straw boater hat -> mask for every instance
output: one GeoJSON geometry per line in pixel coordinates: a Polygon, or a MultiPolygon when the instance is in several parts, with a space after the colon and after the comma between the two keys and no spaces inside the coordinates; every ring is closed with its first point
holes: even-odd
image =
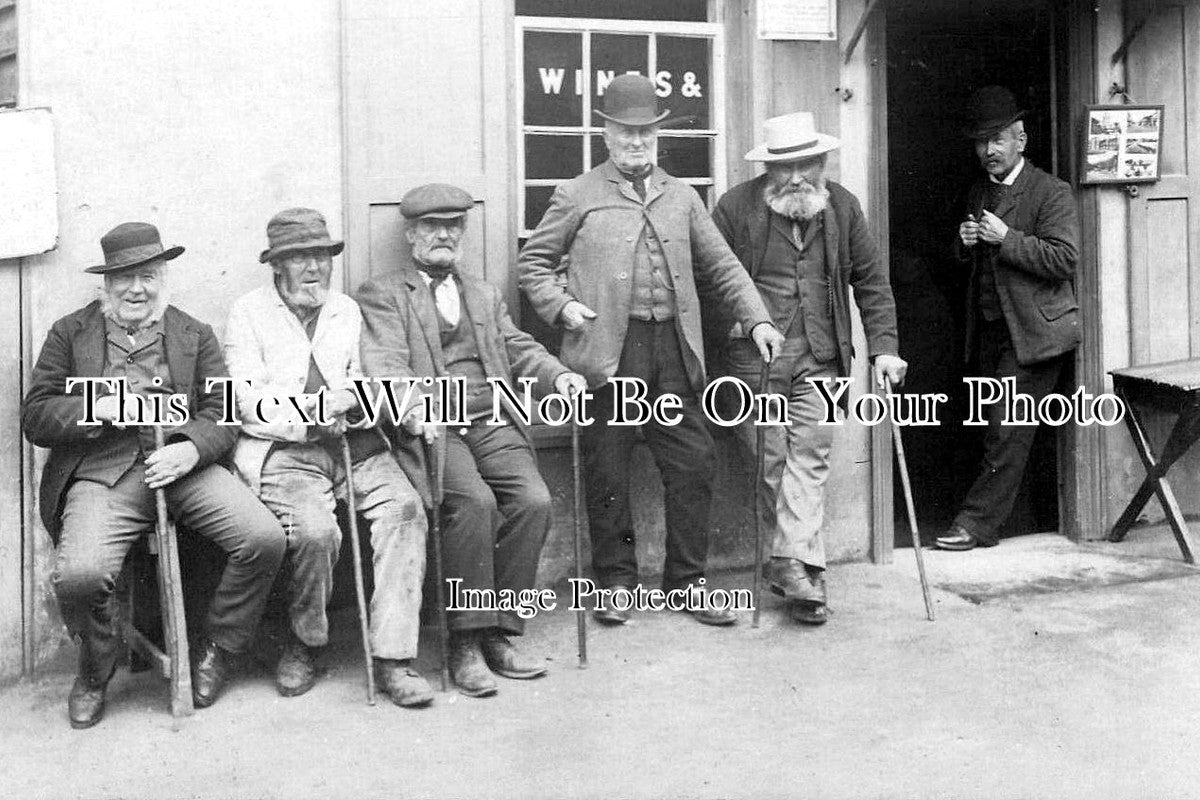
{"type": "Polygon", "coordinates": [[[316,210],[305,208],[291,208],[278,213],[268,222],[267,231],[269,247],[260,254],[260,263],[266,263],[283,254],[291,251],[322,247],[329,249],[332,255],[338,255],[344,248],[344,242],[331,239],[324,216],[316,210]]]}
{"type": "Polygon", "coordinates": [[[168,249],[163,248],[158,229],[154,225],[138,222],[127,222],[117,226],[101,237],[101,245],[105,259],[105,264],[87,267],[84,272],[95,274],[103,274],[137,266],[158,258],[167,261],[178,257],[185,249],[181,246],[174,246],[168,249]]]}
{"type": "Polygon", "coordinates": [[[641,127],[659,123],[668,116],[669,110],[658,111],[658,100],[653,83],[646,77],[634,74],[623,74],[613,79],[604,92],[604,110],[595,109],[594,113],[607,120],[633,127],[641,127]]]}
{"type": "Polygon", "coordinates": [[[819,133],[815,129],[814,115],[810,112],[796,112],[791,114],[769,118],[764,125],[766,140],[745,155],[745,160],[769,163],[794,161],[828,152],[840,147],[840,139],[819,133]]]}

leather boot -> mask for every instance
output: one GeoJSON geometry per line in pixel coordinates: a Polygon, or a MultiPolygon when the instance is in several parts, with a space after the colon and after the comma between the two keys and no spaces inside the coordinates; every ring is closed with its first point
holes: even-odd
{"type": "Polygon", "coordinates": [[[219,647],[214,641],[206,640],[203,644],[199,658],[194,662],[192,679],[193,701],[196,708],[207,708],[216,701],[234,671],[234,655],[219,647]]]}
{"type": "Polygon", "coordinates": [[[486,663],[480,645],[479,632],[474,630],[452,632],[450,641],[449,668],[453,680],[462,694],[473,697],[487,697],[495,694],[498,690],[495,680],[486,663]]]}
{"type": "Polygon", "coordinates": [[[276,673],[276,687],[280,695],[287,697],[299,696],[310,690],[315,684],[317,673],[315,662],[316,650],[306,645],[293,634],[291,634],[278,663],[276,673]]]}
{"type": "Polygon", "coordinates": [[[68,714],[71,727],[77,729],[91,728],[102,719],[105,711],[107,685],[115,671],[116,661],[115,647],[83,638],[80,644],[79,673],[73,684],[68,697],[68,714]]]}
{"type": "Polygon", "coordinates": [[[433,700],[433,693],[427,681],[412,667],[409,659],[402,660],[374,658],[374,666],[377,680],[380,686],[390,697],[394,704],[404,707],[420,707],[429,705],[433,700]]]}
{"type": "Polygon", "coordinates": [[[493,672],[509,679],[531,679],[543,676],[548,672],[546,666],[521,657],[508,639],[499,629],[492,628],[485,631],[482,637],[481,648],[487,667],[493,672]]]}

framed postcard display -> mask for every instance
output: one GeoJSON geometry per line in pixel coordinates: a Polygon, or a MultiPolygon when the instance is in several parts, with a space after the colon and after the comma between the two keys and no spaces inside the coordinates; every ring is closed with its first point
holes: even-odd
{"type": "Polygon", "coordinates": [[[1160,158],[1164,105],[1088,105],[1084,134],[1082,184],[1123,184],[1158,181],[1160,176],[1160,158]]]}

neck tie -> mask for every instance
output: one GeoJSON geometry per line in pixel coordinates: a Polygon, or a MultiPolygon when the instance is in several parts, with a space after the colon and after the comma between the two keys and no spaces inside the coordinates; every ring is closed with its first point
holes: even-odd
{"type": "Polygon", "coordinates": [[[645,182],[646,177],[648,177],[653,168],[650,164],[646,168],[638,173],[631,173],[621,172],[622,176],[631,182],[634,190],[643,201],[646,199],[647,193],[645,182]]]}
{"type": "Polygon", "coordinates": [[[452,270],[429,270],[424,273],[430,277],[429,287],[434,299],[438,312],[447,323],[452,326],[457,326],[461,313],[461,305],[457,288],[453,280],[447,280],[452,274],[452,270]]]}

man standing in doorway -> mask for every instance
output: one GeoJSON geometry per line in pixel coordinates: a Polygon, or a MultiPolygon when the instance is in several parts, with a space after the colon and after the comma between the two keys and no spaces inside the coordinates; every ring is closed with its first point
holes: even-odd
{"type": "MultiPolygon", "coordinates": [[[[716,224],[754,281],[776,325],[787,336],[781,356],[771,364],[770,391],[788,397],[788,426],[764,428],[765,474],[759,493],[760,525],[775,534],[771,557],[764,570],[772,591],[786,598],[791,618],[815,626],[826,622],[825,550],[822,538],[824,488],[835,427],[819,424],[825,410],[810,379],[831,379],[850,375],[851,347],[850,285],[863,320],[870,357],[879,382],[901,383],[908,365],[898,356],[895,307],[888,275],[857,199],[839,184],[824,179],[827,153],[841,146],[837,138],[816,132],[812,113],[800,112],[766,120],[766,142],[747,153],[746,160],[765,163],[766,173],[723,194],[714,213],[716,224]]],[[[761,362],[742,328],[715,312],[705,322],[728,332],[724,358],[732,375],[757,387],[761,362]]],[[[757,438],[753,419],[738,427],[739,439],[753,452],[757,438]]]]}
{"type": "MultiPolygon", "coordinates": [[[[651,421],[641,427],[663,477],[666,526],[666,560],[662,579],[664,591],[703,586],[708,546],[714,446],[697,401],[706,381],[699,297],[711,298],[742,324],[762,359],[769,360],[783,342],[752,283],[718,232],[696,191],[654,165],[658,127],[669,111],[658,111],[654,85],[645,77],[626,73],[614,79],[605,92],[603,113],[608,162],[557,187],[546,214],[519,257],[519,283],[539,316],[564,329],[561,359],[584,375],[595,394],[594,423],[582,432],[594,572],[601,586],[623,594],[639,580],[630,503],[630,464],[636,432],[631,426],[611,426],[617,393],[608,379],[618,376],[644,380],[650,401],[670,392],[683,400],[679,425],[651,421]]],[[[697,621],[712,625],[731,625],[737,619],[731,610],[711,607],[689,609],[697,621]]],[[[597,620],[611,625],[627,622],[628,612],[609,606],[596,609],[597,620]]]]}
{"type": "MultiPolygon", "coordinates": [[[[1070,186],[1032,165],[1023,156],[1027,141],[1022,112],[1009,89],[990,85],[977,91],[970,100],[964,133],[975,142],[975,152],[987,177],[976,182],[968,192],[966,212],[955,243],[955,257],[972,268],[968,288],[966,357],[978,365],[978,375],[1015,380],[1015,390],[1032,396],[1035,404],[1054,389],[1080,340],[1077,303],[1073,283],[1078,257],[1079,221],[1070,186]]],[[[989,405],[982,468],[946,534],[936,540],[938,548],[958,551],[996,545],[998,531],[1011,512],[1038,426],[1000,425],[1001,406],[989,405]]]]}

